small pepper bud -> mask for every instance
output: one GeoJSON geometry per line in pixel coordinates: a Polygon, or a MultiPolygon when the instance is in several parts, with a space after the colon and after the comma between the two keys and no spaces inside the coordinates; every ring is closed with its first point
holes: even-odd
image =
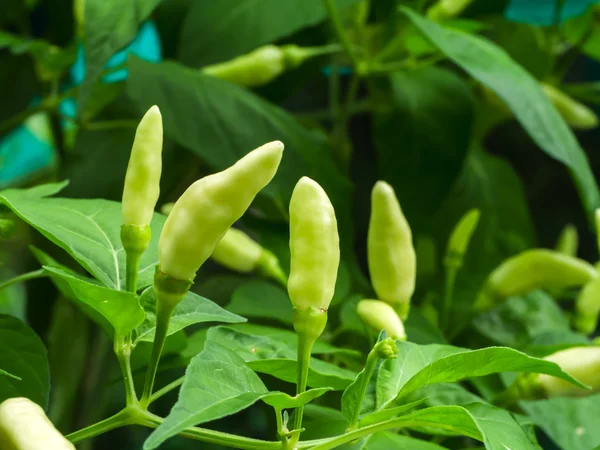
{"type": "Polygon", "coordinates": [[[54,426],[40,406],[26,398],[11,398],[0,403],[0,449],[5,450],[75,450],[74,445],[67,440],[54,426]]]}
{"type": "Polygon", "coordinates": [[[361,319],[369,326],[377,331],[385,330],[388,335],[397,340],[406,340],[406,333],[402,321],[394,309],[388,304],[382,301],[376,300],[366,299],[358,302],[357,307],[357,312],[361,319]]]}
{"type": "MultiPolygon", "coordinates": [[[[394,338],[390,337],[376,343],[373,349],[379,359],[384,359],[384,360],[397,358],[399,351],[398,347],[394,338]]],[[[386,306],[390,306],[386,304],[386,306]]]]}
{"type": "Polygon", "coordinates": [[[277,258],[274,254],[264,248],[245,233],[238,229],[230,228],[216,246],[211,256],[212,259],[221,265],[237,272],[244,273],[249,273],[256,270],[267,276],[283,282],[286,278],[277,258]]]}
{"type": "Polygon", "coordinates": [[[122,204],[123,224],[141,227],[149,225],[158,199],[162,162],[161,157],[163,136],[162,119],[158,106],[153,106],[146,113],[138,126],[135,137],[125,178],[122,204]]]}
{"type": "Polygon", "coordinates": [[[567,124],[576,129],[592,129],[598,126],[598,118],[592,110],[583,104],[575,100],[557,88],[551,85],[545,83],[541,83],[542,88],[559,113],[563,118],[567,124]]]}
{"type": "Polygon", "coordinates": [[[375,185],[372,192],[372,209],[370,219],[368,235],[368,262],[372,284],[379,299],[384,301],[395,307],[402,320],[408,316],[411,298],[415,289],[416,273],[416,254],[413,246],[411,229],[402,212],[400,205],[392,187],[383,181],[378,181],[375,185]]]}
{"type": "Polygon", "coordinates": [[[535,381],[544,390],[546,397],[577,397],[589,395],[600,390],[600,347],[590,346],[584,347],[574,347],[559,351],[544,358],[545,360],[553,362],[559,365],[561,369],[583,384],[588,386],[592,389],[585,389],[577,386],[564,380],[544,374],[538,374],[535,381]]]}
{"type": "Polygon", "coordinates": [[[564,227],[559,236],[555,248],[557,252],[571,256],[576,256],[578,248],[578,235],[576,227],[570,224],[564,227]]]}
{"type": "Polygon", "coordinates": [[[506,260],[491,273],[474,306],[475,310],[482,310],[490,307],[508,297],[524,294],[537,289],[561,289],[569,287],[581,286],[586,284],[598,276],[596,269],[590,264],[583,260],[554,251],[545,249],[531,249],[523,252],[506,260]]]}
{"type": "Polygon", "coordinates": [[[585,334],[591,334],[596,330],[600,313],[600,276],[587,283],[580,292],[576,299],[575,306],[574,325],[576,329],[585,334]]]}
{"type": "Polygon", "coordinates": [[[479,222],[480,216],[480,211],[477,209],[472,209],[465,214],[459,221],[453,230],[448,242],[445,262],[446,266],[458,269],[463,265],[464,256],[466,253],[473,234],[475,231],[479,222]]]}
{"type": "Polygon", "coordinates": [[[232,166],[225,170],[198,180],[188,188],[175,204],[166,221],[159,240],[159,270],[164,274],[177,280],[192,281],[199,268],[213,252],[216,246],[233,223],[243,215],[260,190],[270,182],[276,172],[282,157],[283,145],[279,140],[264,145],[246,155],[232,166]]]}
{"type": "Polygon", "coordinates": [[[473,0],[440,0],[436,3],[427,9],[426,16],[433,21],[441,21],[453,18],[460,15],[473,0]]]}

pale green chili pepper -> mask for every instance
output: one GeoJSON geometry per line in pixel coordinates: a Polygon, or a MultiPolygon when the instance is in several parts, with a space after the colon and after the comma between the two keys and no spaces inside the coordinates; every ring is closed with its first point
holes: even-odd
{"type": "MultiPolygon", "coordinates": [[[[327,312],[334,293],[340,257],[339,238],[335,211],[327,195],[320,185],[308,177],[303,177],[294,188],[289,206],[291,267],[288,285],[288,292],[293,305],[293,324],[298,337],[297,394],[303,393],[306,389],[311,350],[315,342],[324,330],[327,320],[327,312]]],[[[292,439],[295,443],[299,436],[302,422],[303,406],[296,409],[293,429],[298,431],[292,439]]]]}
{"type": "Polygon", "coordinates": [[[179,280],[193,280],[198,269],[208,258],[231,225],[240,218],[250,205],[257,193],[269,183],[275,174],[281,160],[283,149],[283,143],[276,141],[267,144],[249,153],[228,169],[201,179],[190,186],[175,204],[166,221],[159,240],[159,270],[166,275],[179,280]]]}
{"type": "Polygon", "coordinates": [[[556,251],[571,256],[576,256],[578,249],[578,233],[576,227],[570,224],[564,227],[559,236],[555,247],[556,251]]]}
{"type": "Polygon", "coordinates": [[[397,340],[406,340],[406,335],[403,323],[398,315],[392,306],[385,302],[378,300],[365,299],[358,302],[357,307],[357,313],[366,324],[377,331],[385,330],[387,335],[397,340]]]}
{"type": "Polygon", "coordinates": [[[596,329],[600,313],[600,275],[586,284],[582,289],[576,299],[575,306],[574,325],[576,329],[585,334],[592,334],[596,329]]]}
{"type": "Polygon", "coordinates": [[[287,284],[287,278],[283,270],[277,257],[271,252],[263,247],[240,229],[230,228],[216,246],[211,256],[214,261],[223,266],[237,272],[246,273],[257,271],[284,284],[287,284]]]}
{"type": "Polygon", "coordinates": [[[10,398],[0,404],[0,449],[5,450],[75,450],[74,445],[67,440],[54,426],[40,406],[26,398],[10,398]]]}
{"type": "Polygon", "coordinates": [[[372,192],[372,207],[368,235],[368,262],[372,284],[379,299],[384,301],[394,306],[404,321],[408,315],[411,298],[415,288],[416,274],[416,255],[413,245],[411,229],[402,212],[400,205],[392,187],[383,181],[378,181],[375,185],[372,192]]]}
{"type": "Polygon", "coordinates": [[[461,14],[473,0],[437,0],[439,1],[427,9],[426,14],[429,19],[435,21],[441,21],[453,18],[461,14]]]}
{"type": "Polygon", "coordinates": [[[127,290],[134,292],[136,288],[139,260],[149,244],[151,237],[150,223],[159,196],[162,161],[161,157],[163,138],[162,118],[158,106],[153,106],[146,113],[137,128],[125,178],[122,202],[122,208],[123,224],[121,228],[121,240],[127,257],[126,270],[127,290]]]}
{"type": "Polygon", "coordinates": [[[541,86],[546,94],[565,121],[569,125],[573,128],[580,129],[592,129],[598,126],[598,118],[592,110],[583,104],[575,100],[557,88],[546,83],[541,83],[541,86]]]}
{"type": "Polygon", "coordinates": [[[176,202],[165,222],[158,244],[159,260],[153,287],[157,299],[156,332],[151,359],[146,375],[143,393],[140,404],[143,408],[147,407],[154,383],[156,372],[173,310],[188,292],[197,271],[213,252],[216,246],[228,230],[246,211],[260,190],[266,186],[275,175],[281,160],[284,146],[281,142],[276,141],[264,145],[249,153],[226,170],[203,178],[192,184],[176,202]]]}
{"type": "Polygon", "coordinates": [[[583,260],[554,251],[545,249],[535,249],[525,251],[508,259],[495,269],[489,277],[474,306],[476,310],[486,309],[508,297],[512,296],[521,295],[536,289],[557,289],[580,286],[584,285],[597,277],[597,272],[592,265],[583,260]]]}
{"type": "Polygon", "coordinates": [[[204,67],[202,71],[209,75],[248,87],[256,87],[265,85],[281,75],[286,71],[297,67],[309,58],[338,51],[340,46],[310,47],[306,48],[290,45],[282,46],[266,45],[228,61],[204,67]]]}
{"type": "Polygon", "coordinates": [[[478,225],[480,217],[480,211],[477,209],[472,209],[465,214],[459,221],[453,230],[448,241],[445,262],[446,266],[458,269],[463,265],[464,256],[467,252],[468,246],[478,225]]]}
{"type": "Polygon", "coordinates": [[[570,397],[585,396],[589,395],[600,390],[600,347],[588,346],[583,347],[574,347],[559,351],[542,359],[553,362],[559,365],[561,369],[583,384],[588,386],[592,389],[587,389],[581,388],[567,381],[544,374],[538,374],[536,381],[543,390],[547,397],[562,397],[566,396],[570,397]]]}

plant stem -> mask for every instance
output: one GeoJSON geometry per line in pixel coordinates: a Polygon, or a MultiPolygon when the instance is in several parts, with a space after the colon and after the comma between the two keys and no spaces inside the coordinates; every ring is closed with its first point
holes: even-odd
{"type": "Polygon", "coordinates": [[[125,387],[126,397],[126,404],[129,406],[137,403],[137,397],[133,380],[130,361],[130,357],[132,349],[130,336],[125,337],[115,336],[114,345],[114,350],[119,362],[125,387]]]}
{"type": "Polygon", "coordinates": [[[137,283],[138,279],[139,265],[141,257],[141,253],[129,251],[128,253],[126,250],[126,290],[130,292],[135,294],[137,290],[137,283]]]}
{"type": "Polygon", "coordinates": [[[160,294],[157,299],[157,311],[156,315],[157,319],[156,329],[154,343],[150,363],[147,370],[143,393],[139,403],[142,408],[146,409],[149,404],[154,384],[155,378],[161,355],[167,335],[174,307],[169,302],[161,301],[160,294]]]}
{"type": "Polygon", "coordinates": [[[181,385],[182,385],[185,377],[183,377],[183,376],[179,378],[160,389],[150,396],[149,400],[149,404],[155,401],[169,392],[175,389],[181,385]]]}
{"type": "Polygon", "coordinates": [[[135,423],[132,420],[131,415],[127,409],[124,409],[116,414],[95,424],[89,426],[66,436],[73,444],[89,439],[114,429],[135,423]]]}
{"type": "Polygon", "coordinates": [[[447,331],[448,324],[455,284],[458,271],[458,267],[454,266],[446,266],[445,275],[444,299],[443,304],[442,314],[440,318],[442,330],[447,331]]]}
{"type": "Polygon", "coordinates": [[[47,272],[42,268],[34,271],[19,275],[10,279],[0,283],[0,290],[17,283],[34,279],[41,278],[48,276],[47,272]]]}
{"type": "MultiPolygon", "coordinates": [[[[314,344],[314,340],[304,338],[299,335],[298,344],[298,350],[297,387],[296,393],[299,395],[305,392],[307,385],[308,374],[310,363],[311,352],[314,344]]],[[[294,420],[294,425],[293,429],[297,430],[301,429],[302,423],[304,406],[302,405],[296,408],[294,420]]]]}
{"type": "Polygon", "coordinates": [[[351,59],[354,66],[358,68],[360,61],[353,48],[352,44],[344,30],[343,26],[342,21],[335,5],[334,0],[324,0],[325,7],[327,11],[332,23],[337,36],[345,51],[351,59]]]}
{"type": "Polygon", "coordinates": [[[350,431],[355,429],[357,424],[364,397],[365,396],[369,381],[372,375],[376,365],[378,358],[377,350],[374,348],[369,352],[365,366],[361,383],[359,394],[358,401],[353,412],[352,418],[348,427],[346,431],[350,431]]]}

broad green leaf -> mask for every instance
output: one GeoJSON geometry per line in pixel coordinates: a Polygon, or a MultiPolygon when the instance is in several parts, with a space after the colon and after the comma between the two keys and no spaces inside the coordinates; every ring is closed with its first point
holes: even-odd
{"type": "Polygon", "coordinates": [[[263,318],[276,320],[286,325],[292,325],[292,305],[287,293],[284,289],[271,283],[255,280],[244,284],[235,291],[227,308],[231,312],[250,318],[263,318]]]}
{"type": "Polygon", "coordinates": [[[349,424],[340,411],[336,409],[313,404],[307,404],[304,411],[305,417],[303,424],[305,430],[302,434],[302,439],[304,440],[325,438],[334,436],[344,434],[349,424]]]}
{"type": "MultiPolygon", "coordinates": [[[[16,283],[0,290],[0,314],[6,314],[15,317],[24,321],[26,317],[27,295],[26,286],[22,283],[16,283]]],[[[0,277],[3,281],[19,275],[6,267],[0,267],[0,277]]],[[[5,260],[5,264],[10,261],[5,260]]]]}
{"type": "MultiPolygon", "coordinates": [[[[120,238],[120,229],[122,222],[121,207],[120,203],[98,199],[91,200],[58,198],[40,198],[40,195],[51,195],[59,186],[47,185],[28,190],[14,189],[2,191],[0,195],[0,201],[10,208],[16,215],[35,228],[51,241],[65,250],[97,279],[111,289],[125,289],[125,255],[120,238]]],[[[155,266],[158,260],[158,240],[165,218],[159,214],[155,214],[151,223],[152,239],[148,248],[142,257],[140,263],[138,286],[142,288],[152,284],[155,266]]]]}
{"type": "MultiPolygon", "coordinates": [[[[322,0],[219,0],[217,3],[198,1],[192,3],[182,30],[180,44],[180,59],[187,65],[196,67],[226,60],[260,46],[290,35],[303,28],[315,25],[328,17],[322,0]]],[[[360,0],[336,0],[336,7],[341,8],[358,2],[360,0]]]]}
{"type": "Polygon", "coordinates": [[[251,405],[261,398],[268,394],[268,390],[260,379],[236,353],[214,342],[208,341],[202,353],[193,358],[187,370],[185,378],[179,394],[179,399],[165,420],[148,438],[144,444],[144,450],[150,450],[156,448],[163,442],[189,426],[200,424],[233,414],[251,405]]]}
{"type": "Polygon", "coordinates": [[[405,323],[404,324],[406,333],[409,341],[422,345],[427,344],[446,344],[447,342],[441,331],[432,324],[429,321],[418,308],[411,308],[410,314],[405,323]]]}
{"type": "Polygon", "coordinates": [[[298,178],[309,175],[322,185],[334,204],[343,236],[351,223],[349,199],[351,192],[350,182],[339,170],[323,133],[305,129],[289,113],[243,88],[170,62],[152,64],[132,57],[130,61],[130,73],[127,83],[127,94],[132,97],[140,111],[144,111],[154,104],[160,105],[166,135],[204,159],[213,169],[224,170],[253,149],[269,141],[280,140],[285,144],[284,156],[274,180],[262,191],[258,201],[270,201],[269,206],[274,217],[288,214],[284,211],[298,178]]]}
{"type": "Polygon", "coordinates": [[[375,143],[378,157],[379,177],[393,185],[402,203],[403,210],[411,222],[411,226],[428,221],[442,203],[459,174],[470,143],[474,114],[474,97],[469,86],[460,77],[448,70],[434,67],[419,70],[396,72],[390,76],[392,104],[392,110],[388,113],[381,113],[375,116],[375,143]]]}
{"type": "Polygon", "coordinates": [[[600,417],[600,393],[592,396],[579,398],[557,398],[532,402],[526,401],[520,402],[520,405],[533,421],[537,425],[563,450],[588,450],[600,446],[600,430],[598,426],[598,417],[600,417]]]}
{"type": "Polygon", "coordinates": [[[44,269],[54,276],[58,277],[68,283],[74,294],[77,299],[89,306],[102,315],[112,326],[117,334],[121,336],[125,336],[132,331],[144,321],[145,313],[139,303],[138,296],[130,292],[114,290],[97,284],[92,283],[87,280],[53,267],[44,266],[44,269]]]}
{"type": "Polygon", "coordinates": [[[18,381],[22,381],[23,380],[19,377],[8,372],[4,370],[0,369],[0,375],[8,377],[18,381]]]}
{"type": "Polygon", "coordinates": [[[600,204],[600,192],[584,152],[569,128],[556,110],[535,79],[516,63],[500,48],[486,39],[445,28],[421,17],[407,8],[402,8],[410,19],[445,55],[479,81],[488,87],[503,99],[532,138],[546,153],[564,164],[570,169],[586,211],[591,214],[600,204]]]}
{"type": "Polygon", "coordinates": [[[67,429],[75,411],[75,407],[78,402],[78,393],[81,386],[81,382],[86,376],[86,364],[89,350],[90,334],[90,322],[76,307],[63,297],[59,297],[54,303],[47,340],[48,354],[52,383],[51,400],[47,415],[59,430],[67,429]]]}
{"type": "MultiPolygon", "coordinates": [[[[285,381],[296,382],[297,354],[296,346],[284,341],[281,334],[271,336],[249,334],[231,327],[220,326],[208,329],[207,340],[224,345],[234,351],[246,361],[249,367],[258,372],[268,374],[285,381]]],[[[313,388],[324,387],[331,387],[335,390],[345,389],[356,377],[355,373],[318,359],[312,357],[308,377],[308,386],[313,388]]]]}
{"type": "MultiPolygon", "coordinates": [[[[183,299],[174,309],[167,335],[170,335],[191,325],[198,323],[212,322],[233,323],[239,323],[247,320],[222,308],[213,302],[192,292],[188,292],[183,299]]],[[[153,342],[156,328],[156,298],[153,288],[149,287],[144,291],[140,297],[140,303],[145,311],[146,315],[144,322],[136,329],[136,337],[135,342],[144,341],[153,342]]]]}
{"type": "Polygon", "coordinates": [[[100,77],[105,65],[111,56],[131,41],[136,35],[139,24],[147,18],[161,0],[134,0],[123,2],[119,0],[85,0],[84,5],[85,41],[86,71],[84,80],[78,91],[78,116],[82,115],[84,111],[93,87],[100,77]]]}
{"type": "Polygon", "coordinates": [[[365,416],[360,419],[359,423],[359,427],[362,427],[370,425],[390,419],[408,411],[426,402],[428,398],[422,398],[422,399],[411,402],[400,406],[389,408],[374,412],[365,416]]]}
{"type": "Polygon", "coordinates": [[[262,401],[269,405],[279,409],[292,409],[306,404],[332,390],[332,388],[325,387],[323,388],[310,389],[299,395],[291,396],[282,392],[273,392],[263,397],[262,396],[262,401]]]}
{"type": "Polygon", "coordinates": [[[390,405],[396,400],[420,388],[434,384],[458,381],[464,379],[502,372],[531,372],[548,374],[581,385],[579,383],[553,363],[529,356],[513,349],[502,347],[493,347],[476,350],[467,350],[452,346],[434,345],[421,346],[406,342],[398,342],[399,355],[397,359],[385,361],[381,366],[377,374],[375,388],[368,401],[363,402],[363,412],[382,409],[390,405]]]}
{"type": "Polygon", "coordinates": [[[571,333],[569,321],[561,309],[549,295],[542,291],[536,291],[524,296],[510,298],[499,306],[477,317],[473,323],[476,329],[485,336],[500,344],[521,349],[530,344],[535,337],[550,332],[564,332],[571,333]]]}
{"type": "Polygon", "coordinates": [[[377,433],[369,437],[361,450],[388,450],[392,449],[397,450],[442,450],[446,448],[435,443],[389,432],[382,433],[377,433]]]}
{"type": "Polygon", "coordinates": [[[47,406],[50,387],[50,376],[46,349],[42,341],[34,331],[18,319],[7,315],[0,315],[0,365],[4,372],[11,374],[13,378],[3,377],[0,383],[0,403],[9,398],[16,397],[26,397],[37,403],[44,408],[47,406]]]}

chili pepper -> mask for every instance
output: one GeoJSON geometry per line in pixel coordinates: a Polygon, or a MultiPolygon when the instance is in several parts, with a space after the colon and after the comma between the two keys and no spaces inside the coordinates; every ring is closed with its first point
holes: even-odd
{"type": "Polygon", "coordinates": [[[543,390],[547,397],[571,397],[586,396],[591,394],[600,390],[600,347],[590,346],[583,347],[574,347],[559,351],[548,356],[542,359],[553,362],[559,365],[561,369],[582,383],[590,387],[592,389],[584,389],[570,383],[561,379],[544,374],[538,374],[535,381],[543,390]]]}
{"type": "Polygon", "coordinates": [[[541,83],[542,88],[555,107],[567,124],[576,129],[591,129],[598,126],[598,118],[592,110],[583,104],[575,100],[554,86],[545,83],[541,83]]]}
{"type": "Polygon", "coordinates": [[[558,252],[571,256],[576,256],[578,248],[578,235],[576,227],[570,224],[564,227],[559,236],[555,247],[558,252]]]}
{"type": "Polygon", "coordinates": [[[383,301],[366,299],[358,302],[357,307],[357,312],[363,321],[372,328],[378,331],[385,330],[388,335],[394,339],[401,340],[406,340],[406,335],[403,324],[393,307],[383,301]]]}
{"type": "Polygon", "coordinates": [[[142,119],[137,129],[125,178],[122,204],[123,224],[141,227],[149,225],[159,196],[162,161],[161,158],[163,137],[162,120],[159,108],[155,105],[148,110],[142,119]]]}
{"type": "Polygon", "coordinates": [[[273,253],[264,248],[245,233],[238,229],[230,228],[216,246],[211,256],[212,259],[223,266],[240,273],[249,273],[256,270],[262,273],[266,276],[270,277],[283,283],[287,283],[287,278],[281,267],[278,259],[273,253]]]}
{"type": "Polygon", "coordinates": [[[576,299],[575,306],[574,324],[576,329],[585,334],[592,334],[596,329],[600,313],[600,276],[593,279],[583,287],[576,299]]]}
{"type": "Polygon", "coordinates": [[[340,46],[306,47],[301,47],[294,45],[277,46],[273,45],[266,45],[228,61],[204,67],[202,71],[209,75],[248,87],[257,87],[267,84],[288,70],[298,67],[309,58],[338,51],[340,46]]]}
{"type": "Polygon", "coordinates": [[[198,269],[208,258],[231,225],[241,217],[250,205],[257,193],[269,183],[275,174],[281,160],[284,145],[279,140],[264,145],[249,153],[229,168],[223,171],[198,180],[188,188],[175,204],[166,221],[159,240],[159,270],[164,274],[178,280],[193,280],[198,269]]]}
{"type": "Polygon", "coordinates": [[[477,311],[488,308],[505,298],[523,294],[538,289],[559,289],[584,285],[593,279],[597,277],[597,272],[592,265],[583,260],[554,251],[545,249],[528,250],[508,259],[495,269],[489,277],[474,306],[477,311]]]}
{"type": "Polygon", "coordinates": [[[41,407],[27,398],[11,398],[0,403],[0,449],[5,450],[75,450],[74,446],[56,429],[41,407]]]}
{"type": "Polygon", "coordinates": [[[461,14],[473,0],[437,0],[439,1],[427,9],[426,16],[433,21],[441,21],[453,18],[461,14]]]}
{"type": "Polygon", "coordinates": [[[407,317],[409,311],[411,298],[415,288],[416,272],[416,256],[412,240],[412,233],[408,223],[402,212],[400,205],[392,187],[383,181],[378,181],[372,191],[372,206],[368,234],[368,262],[372,284],[379,299],[384,301],[394,306],[403,320],[407,317]]]}
{"type": "Polygon", "coordinates": [[[465,214],[459,221],[453,230],[449,239],[447,247],[445,263],[448,267],[452,267],[458,269],[463,266],[463,260],[466,253],[473,234],[475,231],[479,222],[480,216],[480,211],[477,209],[472,209],[465,214]]]}
{"type": "Polygon", "coordinates": [[[308,177],[304,177],[297,183],[292,195],[289,208],[290,216],[290,237],[291,267],[288,285],[288,291],[294,308],[301,310],[313,307],[326,312],[333,297],[340,257],[339,240],[335,211],[327,195],[320,185],[308,177]]]}

